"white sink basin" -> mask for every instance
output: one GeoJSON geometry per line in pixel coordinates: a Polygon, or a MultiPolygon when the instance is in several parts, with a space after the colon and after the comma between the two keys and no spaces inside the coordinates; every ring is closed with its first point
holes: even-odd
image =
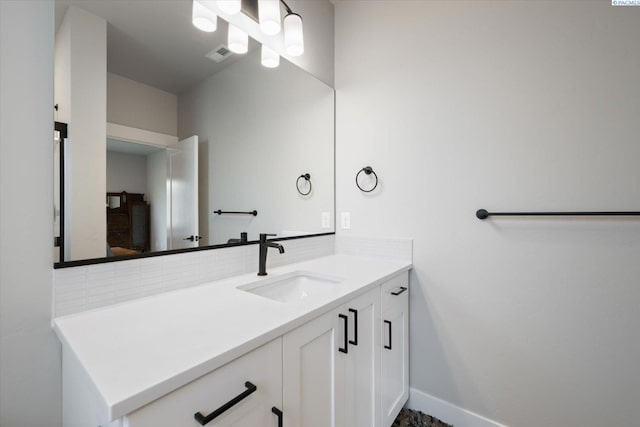
{"type": "Polygon", "coordinates": [[[291,302],[302,301],[312,296],[330,292],[336,290],[340,285],[343,279],[336,277],[309,272],[301,271],[294,272],[265,279],[238,287],[238,289],[280,302],[291,302]]]}

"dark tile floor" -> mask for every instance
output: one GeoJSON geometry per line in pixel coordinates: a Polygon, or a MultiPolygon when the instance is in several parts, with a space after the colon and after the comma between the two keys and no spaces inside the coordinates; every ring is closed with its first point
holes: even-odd
{"type": "Polygon", "coordinates": [[[419,411],[411,410],[403,408],[391,427],[453,427],[452,425],[444,423],[438,419],[425,414],[419,411]]]}

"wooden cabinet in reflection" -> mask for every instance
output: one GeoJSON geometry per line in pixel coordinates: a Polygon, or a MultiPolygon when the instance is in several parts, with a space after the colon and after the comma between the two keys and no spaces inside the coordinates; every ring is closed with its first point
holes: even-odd
{"type": "Polygon", "coordinates": [[[107,192],[107,241],[116,256],[120,254],[126,254],[126,251],[119,251],[119,248],[127,249],[138,252],[147,252],[150,248],[150,207],[148,203],[144,201],[144,194],[123,192],[119,193],[107,192]]]}

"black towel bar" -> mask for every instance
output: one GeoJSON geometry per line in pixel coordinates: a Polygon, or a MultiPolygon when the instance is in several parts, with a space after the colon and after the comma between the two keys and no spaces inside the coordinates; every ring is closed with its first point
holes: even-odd
{"type": "Polygon", "coordinates": [[[604,211],[582,212],[489,212],[484,209],[479,209],[476,213],[476,218],[483,220],[491,216],[640,216],[640,211],[604,211]]]}
{"type": "Polygon", "coordinates": [[[244,214],[248,215],[257,216],[258,214],[257,210],[250,211],[246,212],[242,211],[227,211],[217,210],[212,212],[215,214],[221,215],[224,214],[244,214]]]}

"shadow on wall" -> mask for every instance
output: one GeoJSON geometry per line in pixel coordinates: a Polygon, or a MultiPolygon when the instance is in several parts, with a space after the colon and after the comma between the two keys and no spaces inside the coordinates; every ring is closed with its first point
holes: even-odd
{"type": "MultiPolygon", "coordinates": [[[[420,377],[422,383],[438,385],[431,388],[435,390],[442,390],[444,394],[432,397],[449,402],[455,402],[463,408],[472,407],[480,414],[488,412],[486,402],[480,402],[476,399],[472,405],[467,405],[465,399],[459,390],[464,389],[473,396],[483,395],[473,383],[469,371],[459,368],[465,366],[464,359],[474,355],[468,355],[462,356],[456,346],[456,337],[447,335],[447,331],[453,329],[446,326],[444,318],[434,304],[430,304],[430,300],[440,300],[447,297],[442,295],[447,290],[439,288],[435,281],[425,275],[415,265],[410,274],[411,291],[410,306],[411,325],[414,326],[410,331],[410,378],[420,377]],[[435,293],[439,293],[438,297],[431,299],[426,290],[430,290],[435,293]],[[416,329],[415,325],[420,325],[420,329],[416,329]],[[456,366],[455,373],[452,366],[456,366]]],[[[463,322],[473,321],[473,319],[465,319],[463,307],[458,314],[463,322]]],[[[452,420],[443,419],[442,421],[452,422],[452,420]]],[[[475,421],[469,417],[469,422],[475,421]]]]}

